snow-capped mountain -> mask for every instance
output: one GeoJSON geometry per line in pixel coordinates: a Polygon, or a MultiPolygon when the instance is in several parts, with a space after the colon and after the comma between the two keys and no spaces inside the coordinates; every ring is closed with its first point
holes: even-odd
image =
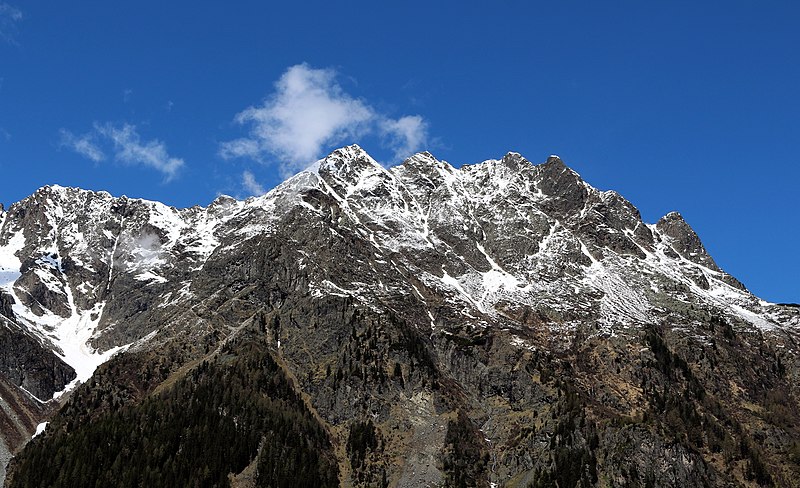
{"type": "MultiPolygon", "coordinates": [[[[474,473],[478,486],[539,482],[560,467],[555,453],[544,459],[519,452],[553,453],[558,446],[594,455],[594,476],[622,477],[610,448],[626,431],[598,427],[611,416],[659,413],[651,389],[663,397],[671,372],[649,373],[668,351],[668,370],[682,363],[681,388],[701,382],[708,394],[726,402],[749,401],[768,409],[760,389],[736,375],[726,387],[713,371],[738,369],[731,355],[760,354],[760,361],[781,363],[781,376],[769,379],[769,387],[793,396],[800,309],[764,302],[716,265],[691,227],[674,211],[655,223],[643,222],[637,209],[616,192],[593,189],[555,155],[536,166],[517,153],[457,169],[427,153],[416,154],[398,166],[384,168],[356,145],[340,149],[262,196],[240,201],[221,196],[206,208],[175,209],[159,203],[58,186],[45,187],[0,214],[0,315],[7,337],[0,362],[3,390],[4,444],[15,453],[40,422],[76,391],[57,418],[114,412],[114,403],[85,404],[86,395],[109,396],[114,380],[127,385],[121,398],[134,404],[241,339],[251,329],[263,336],[271,352],[332,438],[347,442],[352,419],[366,417],[380,434],[382,450],[372,446],[368,463],[337,452],[340,483],[379,487],[377,473],[396,486],[448,485],[461,452],[446,442],[455,424],[493,461],[474,473]],[[595,447],[586,431],[559,432],[561,393],[579,397],[601,435],[595,447]],[[384,385],[386,374],[404,380],[394,390],[384,385]],[[547,373],[564,375],[563,384],[546,382],[547,373]],[[145,368],[148,379],[121,380],[145,368]],[[520,418],[534,428],[520,438],[520,418]],[[100,378],[92,373],[114,356],[100,378]],[[552,414],[553,421],[541,420],[536,412],[552,414]],[[369,331],[368,347],[358,341],[369,331]],[[563,439],[547,447],[556,434],[563,439]]],[[[643,426],[626,467],[647,467],[637,456],[652,456],[666,463],[652,472],[653,482],[747,482],[753,470],[724,471],[707,442],[700,448],[643,426]],[[667,465],[682,455],[680,467],[667,465]]],[[[791,467],[784,467],[786,442],[759,453],[772,482],[790,479],[791,467]]],[[[738,406],[724,417],[696,398],[698,416],[735,419],[741,443],[754,432],[738,406]]],[[[788,437],[793,429],[773,420],[761,420],[757,431],[788,437]]],[[[47,428],[34,445],[52,438],[47,428]]],[[[591,484],[591,472],[575,478],[591,484]]]]}

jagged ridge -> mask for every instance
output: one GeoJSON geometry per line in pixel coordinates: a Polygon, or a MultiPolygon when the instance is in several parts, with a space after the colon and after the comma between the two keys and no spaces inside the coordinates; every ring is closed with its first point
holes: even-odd
{"type": "MultiPolygon", "coordinates": [[[[276,354],[285,356],[287,371],[312,375],[330,359],[324,341],[343,341],[336,331],[328,340],[310,334],[288,311],[278,326],[267,318],[286,308],[312,314],[314,327],[325,324],[340,305],[360,328],[389,316],[388,334],[429,370],[462,386],[484,381],[460,370],[439,372],[449,341],[464,341],[469,347],[497,341],[519,354],[538,354],[542,350],[565,353],[591,341],[632,341],[654,326],[672,323],[703,344],[715,339],[706,329],[711,317],[736,329],[772,337],[789,356],[795,352],[791,337],[800,323],[797,309],[762,302],[716,265],[680,214],[668,214],[656,224],[645,224],[636,208],[616,193],[594,190],[556,156],[537,166],[516,154],[457,169],[423,152],[390,169],[384,168],[357,146],[342,148],[264,195],[241,202],[222,196],[206,208],[175,209],[157,203],[56,186],[44,188],[0,215],[0,300],[4,316],[48,350],[52,349],[78,373],[73,383],[47,387],[44,396],[61,394],[89,378],[96,367],[121,350],[131,357],[168,350],[174,355],[162,368],[165,375],[215,349],[244,328],[261,324],[276,354]],[[313,355],[310,367],[297,354],[313,355]],[[170,349],[184,341],[181,352],[170,349]]],[[[345,420],[357,401],[333,395],[333,406],[322,406],[315,400],[321,415],[335,426],[345,420]]],[[[158,383],[153,379],[129,393],[134,400],[158,383]]],[[[301,387],[312,393],[323,386],[310,378],[301,380],[301,387]]],[[[424,476],[436,479],[435,468],[424,476]]]]}

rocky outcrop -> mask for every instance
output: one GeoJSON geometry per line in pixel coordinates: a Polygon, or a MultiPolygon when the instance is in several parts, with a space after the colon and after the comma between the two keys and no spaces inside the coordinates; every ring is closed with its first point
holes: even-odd
{"type": "Polygon", "coordinates": [[[0,291],[0,314],[10,320],[14,320],[14,315],[12,307],[14,300],[11,296],[7,294],[0,291]]]}
{"type": "Polygon", "coordinates": [[[34,433],[38,425],[47,418],[53,415],[56,408],[56,404],[47,404],[40,402],[11,382],[2,374],[0,374],[0,485],[4,485],[6,470],[6,465],[14,453],[18,452],[29,440],[34,433]]]}
{"type": "Polygon", "coordinates": [[[681,256],[688,260],[704,266],[710,269],[717,270],[719,269],[714,261],[708,254],[694,230],[688,225],[680,214],[676,212],[671,212],[660,219],[655,227],[665,236],[669,239],[670,246],[681,256]]]}
{"type": "Polygon", "coordinates": [[[52,399],[54,393],[63,390],[66,385],[75,378],[75,371],[45,345],[25,332],[9,321],[0,318],[0,365],[0,374],[13,384],[22,388],[31,395],[42,402],[52,399]]]}

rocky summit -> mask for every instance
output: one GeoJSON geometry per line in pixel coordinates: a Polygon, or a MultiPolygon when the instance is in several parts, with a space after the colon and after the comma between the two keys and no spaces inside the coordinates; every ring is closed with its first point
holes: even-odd
{"type": "Polygon", "coordinates": [[[52,185],[0,212],[0,450],[5,486],[460,487],[553,487],[800,486],[800,404],[798,400],[800,308],[762,301],[717,265],[687,222],[677,212],[646,224],[635,207],[616,192],[593,189],[555,155],[536,165],[517,153],[457,169],[427,153],[418,154],[386,170],[356,145],[337,150],[266,194],[242,201],[222,196],[205,208],[176,209],[159,203],[52,185]]]}

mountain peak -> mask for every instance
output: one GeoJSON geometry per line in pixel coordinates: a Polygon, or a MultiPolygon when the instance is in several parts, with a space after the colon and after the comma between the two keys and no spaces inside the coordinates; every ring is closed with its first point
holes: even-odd
{"type": "Polygon", "coordinates": [[[37,198],[46,199],[50,199],[55,203],[73,203],[76,198],[84,199],[91,197],[113,198],[111,194],[105,191],[97,191],[80,188],[78,187],[64,186],[57,184],[44,185],[38,189],[30,196],[20,201],[19,203],[34,199],[34,202],[37,198]]]}
{"type": "Polygon", "coordinates": [[[426,174],[435,173],[440,173],[444,171],[449,173],[455,170],[450,164],[445,161],[438,160],[433,154],[427,151],[423,151],[410,156],[397,167],[398,169],[402,168],[411,173],[422,173],[426,174]]]}
{"type": "Polygon", "coordinates": [[[530,162],[519,153],[517,152],[509,152],[499,161],[511,170],[519,172],[525,169],[528,169],[532,166],[530,162]]]}
{"type": "MultiPolygon", "coordinates": [[[[387,170],[358,145],[354,144],[333,151],[323,159],[314,164],[311,170],[337,193],[345,198],[363,186],[369,180],[375,179],[384,180],[390,177],[387,170]]],[[[302,180],[303,174],[298,175],[302,180]]],[[[369,186],[377,183],[373,181],[369,186]]]]}
{"type": "Polygon", "coordinates": [[[342,177],[348,175],[353,176],[354,174],[370,168],[381,167],[381,165],[359,146],[354,144],[334,150],[327,156],[319,161],[317,172],[332,174],[342,177]]]}
{"type": "Polygon", "coordinates": [[[227,207],[233,205],[238,201],[229,195],[221,194],[213,200],[209,206],[209,208],[214,208],[227,207]]]}
{"type": "Polygon", "coordinates": [[[679,212],[673,211],[668,213],[657,222],[656,227],[662,234],[668,237],[670,246],[681,256],[690,261],[699,264],[715,271],[721,271],[706,250],[696,233],[679,212]]]}
{"type": "Polygon", "coordinates": [[[405,161],[412,160],[433,161],[437,161],[434,155],[428,151],[422,151],[414,154],[408,157],[405,161]]]}
{"type": "Polygon", "coordinates": [[[329,154],[328,158],[334,156],[346,160],[362,158],[367,158],[372,159],[370,155],[360,146],[357,144],[352,144],[334,150],[329,154]]]}
{"type": "Polygon", "coordinates": [[[58,196],[62,195],[68,192],[69,188],[60,185],[55,184],[51,185],[46,185],[39,188],[34,194],[36,196],[49,196],[53,195],[58,196]]]}
{"type": "Polygon", "coordinates": [[[543,163],[535,166],[537,174],[536,181],[537,187],[546,195],[553,198],[549,208],[562,217],[572,215],[584,208],[590,191],[591,187],[583,181],[579,174],[570,168],[558,156],[551,156],[543,163]]]}

